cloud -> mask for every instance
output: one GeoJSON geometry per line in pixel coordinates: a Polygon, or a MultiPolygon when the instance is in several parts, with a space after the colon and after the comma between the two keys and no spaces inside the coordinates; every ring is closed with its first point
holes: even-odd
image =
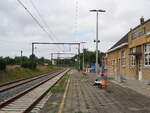
{"type": "MultiPolygon", "coordinates": [[[[145,19],[150,19],[150,12],[149,14],[150,6],[150,0],[126,0],[122,1],[118,0],[43,0],[45,1],[37,0],[32,0],[33,2],[39,10],[42,18],[44,19],[48,26],[48,30],[51,36],[49,36],[39,28],[39,27],[36,23],[25,10],[21,7],[17,1],[7,0],[0,0],[0,20],[1,24],[0,29],[0,56],[9,56],[13,57],[20,54],[20,50],[24,50],[24,55],[30,55],[31,51],[31,43],[35,41],[46,42],[67,42],[82,41],[87,42],[85,46],[91,50],[95,50],[95,44],[93,41],[96,36],[96,14],[88,11],[91,9],[105,9],[107,13],[99,13],[99,38],[101,42],[99,46],[100,51],[106,51],[122,37],[128,32],[130,28],[133,28],[139,24],[139,18],[144,15],[145,19]]],[[[44,46],[39,46],[36,53],[39,57],[42,56],[49,58],[49,49],[51,49],[51,52],[62,51],[69,51],[70,46],[64,46],[46,45],[44,46]]],[[[32,6],[30,0],[21,0],[38,20],[43,26],[44,24],[32,6]]],[[[76,47],[72,47],[72,50],[76,50],[76,47]]]]}

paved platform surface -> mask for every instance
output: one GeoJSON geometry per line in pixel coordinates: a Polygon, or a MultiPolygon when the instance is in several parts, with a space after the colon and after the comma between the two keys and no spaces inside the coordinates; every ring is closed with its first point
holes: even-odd
{"type": "Polygon", "coordinates": [[[109,88],[113,89],[111,93],[108,93],[106,90],[93,86],[93,83],[96,77],[90,74],[86,75],[84,75],[78,72],[74,72],[71,76],[69,89],[65,103],[64,109],[64,113],[150,113],[150,98],[140,94],[135,91],[130,89],[126,87],[123,87],[119,85],[115,84],[111,82],[109,84],[109,88]]]}
{"type": "Polygon", "coordinates": [[[144,94],[142,95],[149,96],[150,98],[150,85],[145,84],[142,82],[138,80],[125,80],[125,81],[120,83],[114,80],[111,80],[112,82],[119,85],[123,87],[127,87],[138,92],[139,93],[144,94]]]}

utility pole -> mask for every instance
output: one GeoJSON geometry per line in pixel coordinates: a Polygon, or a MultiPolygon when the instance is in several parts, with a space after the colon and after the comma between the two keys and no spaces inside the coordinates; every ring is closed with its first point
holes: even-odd
{"type": "Polygon", "coordinates": [[[84,58],[85,60],[84,55],[84,47],[83,49],[83,60],[82,58],[83,62],[83,72],[84,70],[84,66],[85,68],[84,63],[85,65],[84,58]]]}
{"type": "MultiPolygon", "coordinates": [[[[43,42],[33,42],[32,45],[32,57],[34,54],[34,44],[46,44],[59,45],[78,45],[78,65],[80,71],[80,43],[69,43],[71,42],[67,43],[66,42],[64,43],[49,43],[45,42],[47,43],[43,42]]],[[[32,60],[32,66],[33,68],[34,59],[33,57],[32,60]]]]}
{"type": "Polygon", "coordinates": [[[99,68],[98,61],[98,44],[100,41],[98,39],[98,13],[101,12],[107,12],[104,10],[90,10],[90,12],[96,12],[96,40],[93,41],[96,42],[96,75],[100,74],[98,72],[98,66],[99,68]]]}
{"type": "Polygon", "coordinates": [[[84,43],[87,43],[85,42],[81,42],[83,45],[83,52],[82,63],[82,67],[83,71],[85,67],[85,62],[84,57],[85,59],[84,52],[84,43]]]}
{"type": "Polygon", "coordinates": [[[79,69],[80,71],[80,44],[77,46],[79,46],[78,49],[78,57],[79,69]]]}
{"type": "Polygon", "coordinates": [[[21,49],[21,66],[22,64],[22,57],[23,51],[21,49]]]}
{"type": "Polygon", "coordinates": [[[51,62],[53,66],[53,53],[51,53],[51,62]]]}
{"type": "Polygon", "coordinates": [[[61,62],[60,62],[62,65],[63,66],[63,62],[65,62],[65,59],[61,60],[60,57],[61,59],[60,55],[70,55],[68,54],[73,55],[75,55],[75,53],[69,53],[65,52],[67,53],[63,52],[58,52],[54,53],[51,53],[51,61],[53,59],[53,55],[57,55],[57,62],[59,58],[59,61],[63,61],[61,62]]]}
{"type": "Polygon", "coordinates": [[[57,57],[57,66],[60,66],[60,57],[58,52],[57,57]]]}
{"type": "Polygon", "coordinates": [[[32,57],[31,55],[32,63],[32,70],[34,67],[34,43],[32,43],[32,57]]]}

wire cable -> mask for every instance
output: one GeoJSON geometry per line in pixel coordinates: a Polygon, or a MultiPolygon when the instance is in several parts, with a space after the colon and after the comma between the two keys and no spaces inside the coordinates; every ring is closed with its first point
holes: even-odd
{"type": "MultiPolygon", "coordinates": [[[[36,12],[42,22],[45,26],[48,31],[49,33],[50,31],[50,33],[54,38],[55,36],[55,40],[52,41],[57,41],[56,38],[56,37],[52,30],[51,30],[46,22],[42,16],[40,12],[37,8],[35,4],[34,4],[32,0],[29,0],[32,6],[36,12]]],[[[58,50],[61,50],[61,47],[60,46],[56,46],[60,49],[58,50]]]]}
{"type": "MultiPolygon", "coordinates": [[[[53,42],[55,42],[52,36],[51,35],[44,27],[38,20],[38,18],[37,20],[35,16],[33,16],[33,15],[23,3],[24,2],[22,2],[19,0],[17,0],[20,5],[24,8],[33,19],[37,24],[47,35],[51,40],[53,42]]],[[[56,47],[59,51],[60,49],[60,47],[59,49],[57,45],[56,47]]]]}
{"type": "Polygon", "coordinates": [[[75,13],[74,26],[73,34],[75,35],[75,41],[77,41],[77,37],[78,27],[78,23],[79,9],[79,4],[78,0],[75,0],[75,13]]]}
{"type": "MultiPolygon", "coordinates": [[[[39,21],[28,9],[24,4],[22,4],[24,3],[19,0],[17,0],[20,5],[24,8],[33,19],[42,30],[47,34],[49,38],[51,38],[52,41],[54,41],[52,36],[51,35],[47,30],[46,28],[45,30],[45,28],[39,21]]],[[[39,16],[45,25],[47,26],[46,21],[45,23],[44,19],[42,19],[41,15],[37,8],[34,6],[36,5],[32,6],[35,7],[35,11],[36,9],[39,16]]],[[[76,18],[78,15],[78,5],[75,5],[77,6],[76,10],[77,8],[76,12],[77,16],[76,14],[76,18]]],[[[76,3],[78,4],[78,2],[76,3]]],[[[56,47],[58,47],[57,45],[56,47]]],[[[33,3],[33,2],[32,1],[32,3],[33,3]]],[[[60,49],[59,48],[59,50],[60,50],[60,49]]]]}
{"type": "Polygon", "coordinates": [[[39,17],[47,29],[48,30],[50,31],[53,36],[54,36],[54,34],[51,29],[50,30],[48,25],[42,16],[40,12],[35,5],[32,0],[30,0],[30,2],[32,6],[37,13],[39,17]]]}
{"type": "Polygon", "coordinates": [[[47,33],[47,31],[45,29],[40,23],[31,13],[27,8],[26,6],[25,8],[25,5],[19,0],[17,0],[20,4],[23,8],[24,7],[24,8],[33,19],[39,26],[43,31],[47,33]]]}

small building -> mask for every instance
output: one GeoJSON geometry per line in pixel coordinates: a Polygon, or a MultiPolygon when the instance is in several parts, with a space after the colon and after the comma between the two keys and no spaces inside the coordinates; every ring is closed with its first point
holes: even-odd
{"type": "Polygon", "coordinates": [[[129,29],[131,30],[114,45],[108,50],[107,55],[107,60],[108,64],[107,69],[108,67],[108,72],[110,75],[115,77],[116,79],[121,80],[122,78],[126,79],[135,80],[141,80],[147,83],[149,83],[150,81],[150,42],[150,19],[146,21],[145,22],[143,16],[140,20],[140,25],[137,26],[133,29],[129,29]]]}
{"type": "Polygon", "coordinates": [[[53,59],[52,61],[52,65],[56,65],[57,63],[57,61],[53,59]]]}

